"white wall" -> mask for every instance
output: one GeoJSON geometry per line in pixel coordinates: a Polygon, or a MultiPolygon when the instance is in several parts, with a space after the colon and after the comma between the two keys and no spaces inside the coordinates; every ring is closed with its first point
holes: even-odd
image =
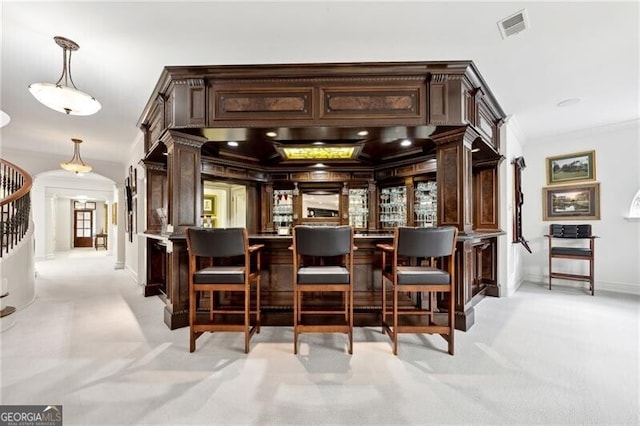
{"type": "MultiPolygon", "coordinates": [[[[514,167],[512,163],[515,158],[522,156],[522,138],[516,119],[512,117],[501,131],[503,152],[506,158],[500,166],[501,177],[500,184],[501,204],[500,221],[502,229],[506,232],[505,236],[499,237],[499,281],[501,287],[501,296],[510,296],[517,291],[524,280],[522,266],[525,257],[530,255],[520,243],[513,244],[513,223],[515,210],[514,179],[514,167]]],[[[523,220],[527,221],[527,197],[525,197],[523,220]]],[[[528,168],[523,171],[523,181],[527,178],[528,168]]]]}
{"type": "Polygon", "coordinates": [[[55,210],[54,214],[55,222],[55,236],[54,243],[55,251],[69,251],[72,247],[72,214],[71,205],[68,198],[55,198],[55,210]]]}
{"type": "MultiPolygon", "coordinates": [[[[144,157],[144,151],[143,138],[139,137],[132,147],[129,156],[128,163],[124,168],[123,173],[118,182],[122,184],[121,189],[124,190],[124,180],[129,174],[129,166],[133,166],[136,170],[137,181],[136,184],[137,189],[136,200],[136,212],[135,216],[136,223],[134,235],[130,238],[129,234],[122,234],[125,238],[124,245],[124,266],[130,273],[135,282],[139,285],[143,285],[147,275],[143,273],[146,260],[146,239],[143,235],[146,228],[146,215],[145,199],[146,177],[144,174],[144,168],[138,165],[140,159],[144,157]]],[[[124,220],[127,220],[124,208],[124,198],[123,198],[118,209],[119,210],[118,225],[124,229],[124,220]]]]}
{"type": "MultiPolygon", "coordinates": [[[[640,294],[640,222],[625,221],[632,198],[640,187],[640,122],[636,120],[541,140],[527,141],[523,151],[527,165],[523,178],[523,186],[525,197],[524,235],[530,240],[534,254],[524,258],[525,279],[537,282],[546,282],[548,275],[548,253],[547,240],[542,236],[548,232],[549,223],[588,223],[592,225],[593,233],[601,238],[596,240],[595,261],[596,294],[599,289],[640,294]],[[542,190],[546,185],[546,170],[545,161],[547,157],[595,149],[596,165],[596,181],[600,182],[600,220],[591,221],[542,221],[542,190]]],[[[585,268],[587,262],[580,262],[585,265],[569,266],[573,268],[585,268]]],[[[557,281],[570,286],[573,282],[557,281]]]]}
{"type": "Polygon", "coordinates": [[[235,185],[231,187],[230,193],[232,202],[230,204],[230,227],[246,227],[247,205],[246,187],[235,185]]]}

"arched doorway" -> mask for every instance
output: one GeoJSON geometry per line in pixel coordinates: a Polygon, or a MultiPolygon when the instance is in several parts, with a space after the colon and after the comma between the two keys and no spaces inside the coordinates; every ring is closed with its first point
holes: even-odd
{"type": "Polygon", "coordinates": [[[112,234],[115,238],[114,225],[112,207],[117,198],[117,194],[114,181],[96,173],[89,173],[82,176],[76,175],[60,170],[53,170],[40,173],[35,176],[32,192],[33,218],[35,226],[35,259],[42,259],[55,257],[56,252],[68,251],[76,247],[92,247],[96,234],[112,234]],[[82,226],[78,227],[77,212],[82,212],[82,226]]]}

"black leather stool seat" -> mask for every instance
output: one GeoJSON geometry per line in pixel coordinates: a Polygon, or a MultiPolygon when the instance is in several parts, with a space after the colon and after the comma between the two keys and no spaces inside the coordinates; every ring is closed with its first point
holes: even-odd
{"type": "Polygon", "coordinates": [[[450,281],[450,275],[448,272],[438,269],[439,268],[425,267],[399,266],[397,272],[397,284],[423,284],[427,282],[430,284],[436,284],[449,285],[450,281]]]}
{"type": "Polygon", "coordinates": [[[194,283],[199,284],[219,284],[236,283],[241,284],[245,282],[245,278],[244,274],[245,268],[242,266],[220,266],[216,267],[209,267],[196,271],[193,277],[194,283]]]}
{"type": "Polygon", "coordinates": [[[308,267],[301,267],[298,271],[298,284],[318,284],[322,283],[329,284],[348,284],[350,281],[349,269],[341,266],[321,266],[317,267],[313,266],[308,267]]]}

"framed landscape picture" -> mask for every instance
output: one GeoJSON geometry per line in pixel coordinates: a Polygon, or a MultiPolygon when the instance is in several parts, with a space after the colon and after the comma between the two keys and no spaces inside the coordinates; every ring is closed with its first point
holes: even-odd
{"type": "Polygon", "coordinates": [[[573,220],[577,219],[588,220],[600,220],[600,212],[599,203],[600,199],[599,188],[599,183],[589,183],[588,184],[557,186],[559,187],[547,187],[543,188],[543,220],[573,220]]]}
{"type": "Polygon", "coordinates": [[[595,151],[582,152],[558,156],[550,157],[546,158],[547,178],[547,184],[549,185],[582,181],[595,180],[596,176],[595,171],[595,151]]]}

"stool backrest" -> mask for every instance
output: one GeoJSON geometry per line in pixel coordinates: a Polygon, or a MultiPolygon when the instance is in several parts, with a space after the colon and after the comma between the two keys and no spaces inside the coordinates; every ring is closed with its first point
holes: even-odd
{"type": "Polygon", "coordinates": [[[319,227],[300,225],[294,228],[293,235],[295,242],[295,247],[297,254],[308,256],[338,256],[350,253],[352,249],[352,228],[349,226],[335,226],[319,227]]]}
{"type": "Polygon", "coordinates": [[[247,235],[245,228],[187,228],[187,241],[190,254],[201,257],[228,257],[246,255],[247,235]]]}
{"type": "Polygon", "coordinates": [[[456,241],[457,228],[452,226],[444,226],[440,227],[423,228],[413,227],[397,227],[396,234],[397,253],[399,256],[420,257],[438,257],[451,255],[453,253],[456,241]]]}

